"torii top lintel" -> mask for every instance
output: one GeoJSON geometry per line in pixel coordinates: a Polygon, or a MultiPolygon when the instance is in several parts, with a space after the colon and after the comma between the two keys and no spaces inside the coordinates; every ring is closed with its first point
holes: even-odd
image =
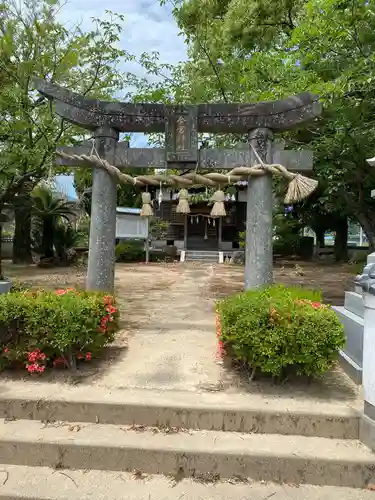
{"type": "Polygon", "coordinates": [[[165,132],[167,120],[175,113],[180,114],[196,114],[198,132],[223,133],[244,133],[257,128],[268,128],[275,131],[287,130],[311,120],[321,114],[321,106],[316,95],[306,92],[282,100],[249,104],[237,104],[227,103],[174,106],[168,106],[161,104],[137,104],[118,102],[110,102],[87,98],[62,87],[35,77],[34,82],[37,89],[42,95],[54,101],[56,114],[75,124],[91,130],[101,127],[110,127],[122,132],[165,132]]]}

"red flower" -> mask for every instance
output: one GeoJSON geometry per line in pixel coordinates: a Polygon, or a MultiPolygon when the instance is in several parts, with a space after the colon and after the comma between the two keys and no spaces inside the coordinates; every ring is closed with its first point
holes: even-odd
{"type": "Polygon", "coordinates": [[[67,293],[65,289],[60,289],[55,291],[56,295],[63,295],[67,293]]]}
{"type": "Polygon", "coordinates": [[[5,354],[9,352],[9,349],[8,348],[4,348],[4,351],[3,351],[5,354]]]}
{"type": "Polygon", "coordinates": [[[313,308],[317,309],[321,308],[322,304],[319,302],[312,302],[311,305],[313,308]]]}
{"type": "Polygon", "coordinates": [[[86,355],[86,359],[87,361],[91,361],[92,357],[92,356],[91,352],[87,352],[86,355]]]}
{"type": "Polygon", "coordinates": [[[222,341],[220,340],[218,343],[218,356],[219,358],[223,358],[224,354],[224,345],[222,341]]]}
{"type": "Polygon", "coordinates": [[[34,372],[43,373],[45,370],[45,366],[41,365],[38,364],[38,363],[35,363],[31,364],[27,364],[26,367],[29,373],[36,373],[34,372]]]}
{"type": "Polygon", "coordinates": [[[216,313],[216,333],[218,340],[217,356],[221,359],[224,357],[225,351],[224,344],[222,340],[221,339],[222,332],[221,325],[220,317],[218,313],[216,313]]]}
{"type": "Polygon", "coordinates": [[[106,309],[106,311],[110,314],[117,312],[117,308],[116,308],[111,305],[109,305],[106,309]]]}
{"type": "Polygon", "coordinates": [[[39,360],[45,361],[44,360],[46,359],[46,355],[39,350],[41,349],[35,349],[35,351],[29,352],[28,355],[28,361],[32,363],[34,363],[39,360]]]}
{"type": "Polygon", "coordinates": [[[83,354],[79,352],[77,355],[77,359],[80,359],[78,360],[84,359],[84,355],[83,354]]]}

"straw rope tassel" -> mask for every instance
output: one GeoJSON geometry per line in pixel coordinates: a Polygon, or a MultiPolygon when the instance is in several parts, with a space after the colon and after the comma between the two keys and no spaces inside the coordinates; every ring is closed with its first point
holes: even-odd
{"type": "Polygon", "coordinates": [[[210,200],[215,202],[211,211],[211,216],[216,217],[222,216],[226,216],[226,212],[224,203],[225,199],[225,193],[221,190],[217,190],[213,195],[210,200]]]}
{"type": "Polygon", "coordinates": [[[151,204],[151,195],[149,192],[145,192],[143,193],[142,194],[142,207],[140,215],[143,217],[149,217],[153,215],[153,210],[151,204]]]}
{"type": "Polygon", "coordinates": [[[311,195],[316,189],[318,185],[318,180],[308,178],[300,174],[293,174],[293,178],[289,181],[288,189],[284,201],[286,204],[297,203],[301,201],[311,195]]]}
{"type": "Polygon", "coordinates": [[[190,212],[190,208],[188,200],[188,191],[185,189],[181,189],[179,193],[179,201],[175,211],[178,213],[189,214],[190,212]]]}

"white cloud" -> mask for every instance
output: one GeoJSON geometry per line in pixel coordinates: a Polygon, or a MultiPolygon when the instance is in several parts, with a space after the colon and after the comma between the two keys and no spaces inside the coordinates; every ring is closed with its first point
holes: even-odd
{"type": "MultiPolygon", "coordinates": [[[[150,52],[155,51],[159,52],[161,61],[168,63],[176,63],[186,58],[186,48],[183,37],[178,36],[179,30],[173,17],[170,6],[160,6],[158,0],[125,0],[121,2],[114,0],[70,0],[62,9],[60,15],[67,24],[81,23],[82,28],[89,29],[92,25],[92,18],[106,18],[105,10],[109,10],[125,16],[124,28],[120,43],[121,48],[138,57],[144,52],[150,52]]],[[[135,63],[128,63],[124,69],[140,74],[142,69],[135,63]]]]}
{"type": "MultiPolygon", "coordinates": [[[[81,24],[82,29],[89,30],[92,26],[92,18],[106,18],[106,10],[125,15],[124,29],[121,36],[120,45],[122,49],[127,51],[139,58],[143,52],[159,52],[161,62],[173,64],[186,59],[186,48],[183,38],[178,36],[179,30],[174,20],[169,6],[160,7],[158,0],[125,0],[121,2],[114,0],[71,0],[60,10],[60,16],[63,22],[69,25],[81,24]]],[[[58,177],[58,183],[69,195],[74,197],[73,176],[58,177]]],[[[131,147],[147,147],[147,138],[142,134],[133,134],[131,147]]],[[[142,68],[136,63],[125,63],[123,70],[132,72],[140,76],[144,74],[142,68]]]]}

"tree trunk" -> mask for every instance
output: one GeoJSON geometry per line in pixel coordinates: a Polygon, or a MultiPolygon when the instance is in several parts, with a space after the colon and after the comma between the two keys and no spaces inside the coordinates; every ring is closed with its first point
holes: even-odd
{"type": "Polygon", "coordinates": [[[375,212],[374,215],[368,216],[364,214],[359,215],[358,214],[357,219],[359,223],[362,227],[366,235],[369,242],[370,249],[371,251],[375,251],[375,212]]]}
{"type": "Polygon", "coordinates": [[[318,228],[316,229],[315,230],[317,247],[320,248],[325,248],[325,229],[318,228]]]}
{"type": "Polygon", "coordinates": [[[336,231],[334,246],[334,250],[335,260],[338,262],[349,261],[347,244],[348,238],[348,221],[346,217],[341,219],[337,220],[335,229],[336,231]]]}
{"type": "Polygon", "coordinates": [[[29,264],[33,262],[31,250],[31,221],[30,210],[26,201],[26,204],[19,205],[15,203],[15,228],[13,240],[13,264],[29,264]]]}
{"type": "Polygon", "coordinates": [[[42,258],[54,258],[54,252],[53,248],[54,242],[54,220],[46,217],[43,221],[42,238],[42,245],[43,253],[42,258]]]}

